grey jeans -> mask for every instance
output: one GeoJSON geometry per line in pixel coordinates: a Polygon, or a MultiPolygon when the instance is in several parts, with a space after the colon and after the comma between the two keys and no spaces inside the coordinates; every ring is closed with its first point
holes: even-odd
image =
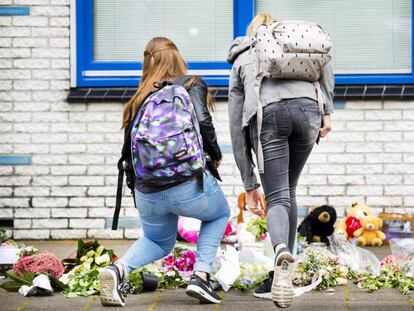
{"type": "MultiPolygon", "coordinates": [[[[267,221],[268,231],[273,245],[285,243],[293,253],[297,227],[297,216],[296,189],[300,174],[317,139],[321,122],[321,118],[317,102],[308,98],[297,98],[271,103],[263,108],[263,119],[261,135],[264,157],[264,174],[260,175],[267,203],[267,221]]],[[[252,119],[250,130],[250,139],[255,153],[257,149],[257,130],[256,119],[252,119]]]]}

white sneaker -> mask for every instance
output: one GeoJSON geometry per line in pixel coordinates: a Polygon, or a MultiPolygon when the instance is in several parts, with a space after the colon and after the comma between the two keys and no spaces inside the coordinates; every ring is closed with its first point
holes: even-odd
{"type": "Polygon", "coordinates": [[[107,267],[100,270],[99,276],[100,294],[101,304],[105,306],[125,306],[125,301],[123,296],[120,291],[121,285],[122,278],[121,280],[119,269],[116,265],[111,265],[107,267]]]}
{"type": "Polygon", "coordinates": [[[288,248],[282,248],[276,256],[275,263],[274,275],[273,280],[271,291],[273,301],[276,306],[280,308],[287,308],[292,304],[294,295],[294,291],[292,281],[294,267],[293,263],[294,261],[293,257],[290,252],[288,248]]]}

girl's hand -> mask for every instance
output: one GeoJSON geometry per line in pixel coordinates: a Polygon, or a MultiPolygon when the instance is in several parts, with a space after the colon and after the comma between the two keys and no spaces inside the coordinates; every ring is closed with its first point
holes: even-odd
{"type": "Polygon", "coordinates": [[[322,138],[326,137],[328,133],[332,130],[332,126],[331,117],[330,115],[323,115],[322,120],[323,122],[323,126],[320,130],[319,136],[322,138]]]}
{"type": "Polygon", "coordinates": [[[246,191],[246,202],[247,206],[251,211],[253,213],[258,216],[263,216],[265,213],[265,202],[264,197],[263,197],[258,189],[254,189],[252,190],[246,191]]]}

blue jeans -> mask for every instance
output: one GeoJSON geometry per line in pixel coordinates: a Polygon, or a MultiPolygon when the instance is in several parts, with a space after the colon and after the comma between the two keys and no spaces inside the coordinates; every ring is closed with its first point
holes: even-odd
{"type": "Polygon", "coordinates": [[[144,237],[134,242],[120,261],[123,265],[126,273],[166,256],[170,253],[174,246],[176,241],[178,216],[192,217],[202,221],[197,245],[195,271],[211,272],[211,267],[225,230],[230,213],[227,201],[216,180],[207,170],[204,174],[204,192],[199,192],[197,188],[197,180],[192,180],[162,191],[151,193],[143,193],[135,191],[136,204],[140,217],[144,233],[144,237]]]}

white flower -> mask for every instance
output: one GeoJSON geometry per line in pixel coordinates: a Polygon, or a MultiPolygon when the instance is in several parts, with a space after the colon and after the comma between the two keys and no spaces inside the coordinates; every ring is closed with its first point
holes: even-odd
{"type": "Polygon", "coordinates": [[[169,270],[171,271],[166,272],[165,275],[167,276],[174,277],[175,275],[175,271],[169,270]]]}
{"type": "Polygon", "coordinates": [[[90,262],[86,262],[84,263],[78,267],[82,267],[78,269],[81,271],[89,271],[91,268],[91,264],[90,262]]]}
{"type": "Polygon", "coordinates": [[[109,253],[105,253],[105,254],[95,258],[95,262],[97,265],[108,264],[109,264],[110,260],[110,258],[108,254],[109,253]]]}

